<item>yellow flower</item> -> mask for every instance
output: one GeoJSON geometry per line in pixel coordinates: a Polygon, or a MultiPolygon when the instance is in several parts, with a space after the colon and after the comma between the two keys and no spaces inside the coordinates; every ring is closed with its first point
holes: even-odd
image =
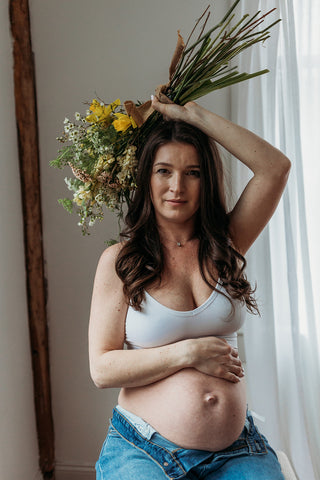
{"type": "Polygon", "coordinates": [[[115,113],[117,119],[113,121],[113,125],[116,130],[122,132],[120,131],[125,131],[131,126],[136,129],[137,125],[132,117],[125,114],[119,113],[115,113]]]}
{"type": "Polygon", "coordinates": [[[111,113],[113,112],[115,108],[121,104],[120,99],[115,100],[114,102],[107,106],[106,107],[103,103],[101,104],[98,100],[94,99],[93,100],[90,109],[93,113],[87,116],[86,119],[87,122],[96,123],[109,120],[110,118],[111,113]]]}

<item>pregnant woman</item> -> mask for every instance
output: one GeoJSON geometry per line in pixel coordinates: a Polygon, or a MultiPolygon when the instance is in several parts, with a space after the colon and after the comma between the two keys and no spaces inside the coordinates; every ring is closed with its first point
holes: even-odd
{"type": "Polygon", "coordinates": [[[150,135],[139,159],[137,189],[126,219],[123,241],[105,250],[99,261],[94,284],[89,331],[90,368],[94,383],[100,388],[121,387],[119,398],[96,468],[98,480],[203,479],[284,479],[275,454],[264,436],[259,433],[247,408],[244,374],[237,350],[237,331],[243,323],[246,311],[257,312],[253,291],[244,274],[245,254],[272,216],[284,189],[290,168],[290,162],[282,153],[257,136],[192,102],[182,106],[161,103],[156,97],[151,104],[165,119],[150,135]],[[223,183],[222,164],[215,141],[221,145],[252,171],[253,175],[231,212],[227,212],[223,183]]]}

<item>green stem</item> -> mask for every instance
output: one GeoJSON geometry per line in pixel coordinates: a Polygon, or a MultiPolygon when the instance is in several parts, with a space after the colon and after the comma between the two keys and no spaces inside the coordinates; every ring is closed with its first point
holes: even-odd
{"type": "Polygon", "coordinates": [[[240,1],[241,0],[236,0],[234,4],[232,6],[227,12],[226,14],[220,22],[215,26],[211,29],[199,39],[184,52],[184,54],[186,54],[192,49],[204,40],[206,37],[210,36],[212,32],[219,28],[229,17],[240,1]]]}
{"type": "MultiPolygon", "coordinates": [[[[269,27],[259,32],[250,33],[266,18],[267,13],[260,18],[256,18],[261,12],[259,11],[243,24],[244,20],[248,17],[248,14],[244,15],[239,21],[228,33],[226,32],[224,36],[217,45],[215,45],[224,30],[226,30],[233,17],[229,17],[236,4],[234,4],[222,21],[202,37],[186,51],[184,52],[182,61],[180,63],[179,68],[171,82],[171,87],[174,91],[177,86],[178,90],[175,97],[176,102],[184,92],[192,86],[195,79],[199,83],[199,79],[205,81],[211,76],[215,76],[217,71],[221,68],[221,64],[226,63],[242,51],[256,43],[267,39],[269,27]],[[203,44],[199,48],[192,56],[187,58],[193,63],[183,63],[186,53],[193,50],[202,39],[203,44]],[[219,32],[213,40],[208,41],[208,34],[220,27],[219,32]],[[234,37],[230,36],[235,32],[234,37]],[[252,38],[249,42],[245,41],[252,38]]],[[[279,22],[278,19],[272,26],[279,22]]]]}
{"type": "MultiPolygon", "coordinates": [[[[173,83],[177,78],[182,76],[183,72],[187,69],[191,61],[196,57],[199,50],[196,50],[193,56],[189,55],[184,65],[183,64],[186,56],[189,51],[193,52],[193,51],[199,42],[200,43],[201,39],[199,39],[196,43],[183,53],[183,55],[179,64],[179,67],[176,72],[172,80],[173,83]]],[[[214,30],[220,27],[221,26],[220,30],[212,42],[212,47],[222,33],[227,27],[231,21],[233,17],[233,15],[229,20],[224,22],[222,20],[215,28],[214,26],[214,30]]],[[[203,36],[202,39],[203,42],[207,40],[209,31],[208,33],[203,36]]]]}

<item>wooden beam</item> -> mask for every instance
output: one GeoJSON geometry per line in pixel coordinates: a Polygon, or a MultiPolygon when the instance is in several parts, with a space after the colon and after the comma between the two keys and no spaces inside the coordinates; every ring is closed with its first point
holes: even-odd
{"type": "Polygon", "coordinates": [[[33,373],[35,406],[39,451],[39,465],[44,479],[54,479],[54,438],[51,399],[48,345],[48,334],[46,312],[46,298],[42,236],[42,227],[38,132],[34,59],[32,49],[28,0],[9,0],[10,21],[13,40],[15,106],[18,140],[24,227],[24,235],[29,325],[33,373]]]}

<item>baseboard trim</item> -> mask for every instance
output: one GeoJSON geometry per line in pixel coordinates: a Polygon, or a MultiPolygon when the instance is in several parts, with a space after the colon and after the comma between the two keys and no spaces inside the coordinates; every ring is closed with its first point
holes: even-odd
{"type": "Polygon", "coordinates": [[[76,465],[56,464],[55,469],[55,479],[58,480],[95,480],[95,469],[93,466],[83,465],[76,465]]]}

